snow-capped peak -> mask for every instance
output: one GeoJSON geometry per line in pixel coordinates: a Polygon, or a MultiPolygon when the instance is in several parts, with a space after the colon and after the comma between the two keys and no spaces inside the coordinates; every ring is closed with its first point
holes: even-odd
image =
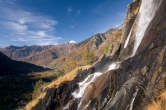
{"type": "Polygon", "coordinates": [[[70,41],[69,42],[69,43],[74,44],[78,43],[77,42],[73,40],[72,40],[70,41]]]}

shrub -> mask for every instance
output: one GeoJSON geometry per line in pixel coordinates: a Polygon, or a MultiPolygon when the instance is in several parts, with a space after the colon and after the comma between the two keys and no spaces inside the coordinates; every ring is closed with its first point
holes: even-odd
{"type": "Polygon", "coordinates": [[[57,72],[57,76],[60,77],[65,75],[65,74],[64,70],[58,70],[57,72]]]}
{"type": "Polygon", "coordinates": [[[111,44],[112,43],[108,43],[105,47],[104,50],[104,54],[107,54],[109,51],[111,44]]]}
{"type": "Polygon", "coordinates": [[[38,97],[38,95],[42,92],[42,88],[41,88],[44,83],[43,80],[40,80],[36,82],[34,86],[34,89],[32,95],[32,99],[34,99],[38,97]]]}

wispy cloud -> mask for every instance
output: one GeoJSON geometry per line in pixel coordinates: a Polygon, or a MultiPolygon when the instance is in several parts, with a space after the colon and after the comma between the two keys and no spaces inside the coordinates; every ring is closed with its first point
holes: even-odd
{"type": "Polygon", "coordinates": [[[11,37],[8,39],[13,42],[23,42],[26,44],[31,43],[29,44],[45,45],[54,44],[58,44],[58,42],[61,38],[60,37],[56,37],[55,33],[56,31],[56,27],[58,23],[58,21],[53,18],[49,16],[44,15],[36,12],[30,11],[28,11],[22,8],[13,2],[17,1],[16,0],[12,0],[9,2],[7,2],[8,0],[5,2],[2,1],[4,0],[0,0],[0,14],[4,16],[0,16],[0,25],[3,30],[0,31],[8,31],[11,33],[7,36],[11,37]],[[13,3],[13,5],[17,5],[16,8],[12,7],[8,7],[8,5],[9,3],[13,3]]]}
{"type": "Polygon", "coordinates": [[[75,10],[77,9],[70,8],[67,8],[67,14],[70,15],[71,15],[72,11],[74,14],[80,15],[81,14],[81,10],[79,9],[75,10]]]}
{"type": "Polygon", "coordinates": [[[0,4],[15,4],[16,0],[0,0],[0,4]]]}
{"type": "Polygon", "coordinates": [[[74,10],[72,8],[67,8],[67,13],[69,14],[74,10]]]}

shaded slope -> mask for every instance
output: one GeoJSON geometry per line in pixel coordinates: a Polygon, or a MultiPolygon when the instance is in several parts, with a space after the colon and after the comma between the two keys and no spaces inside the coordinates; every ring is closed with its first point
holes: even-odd
{"type": "Polygon", "coordinates": [[[25,63],[26,62],[16,61],[12,60],[6,56],[2,53],[0,51],[0,74],[1,76],[8,75],[24,74],[26,74],[32,72],[39,72],[44,71],[49,69],[42,68],[44,67],[37,66],[33,64],[25,63]]]}

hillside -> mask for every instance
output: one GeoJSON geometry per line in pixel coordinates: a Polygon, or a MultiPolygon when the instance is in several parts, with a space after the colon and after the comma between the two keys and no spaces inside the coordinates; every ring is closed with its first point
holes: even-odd
{"type": "Polygon", "coordinates": [[[41,65],[41,66],[45,65],[49,63],[53,60],[58,58],[62,56],[65,56],[69,54],[69,49],[75,44],[71,43],[64,43],[66,44],[58,45],[42,46],[27,46],[21,47],[11,46],[3,48],[0,48],[0,51],[12,59],[19,61],[24,61],[30,63],[36,64],[37,65],[41,65]]]}
{"type": "Polygon", "coordinates": [[[70,52],[70,49],[75,45],[70,43],[66,43],[64,44],[53,46],[52,47],[40,52],[35,54],[36,55],[31,55],[22,59],[21,60],[35,64],[40,65],[46,65],[52,62],[52,60],[54,60],[61,57],[66,56],[68,56],[70,52]]]}
{"type": "Polygon", "coordinates": [[[2,53],[0,51],[0,67],[1,73],[0,71],[0,76],[12,75],[16,75],[16,74],[20,75],[21,74],[25,74],[33,72],[39,72],[48,70],[48,69],[38,66],[37,66],[33,64],[25,63],[26,62],[16,61],[12,60],[6,56],[2,53]]]}
{"type": "Polygon", "coordinates": [[[43,51],[48,49],[52,47],[53,46],[25,46],[21,47],[13,46],[7,46],[9,47],[1,48],[0,47],[0,51],[12,59],[17,60],[21,60],[19,59],[25,58],[29,56],[31,56],[43,51]]]}

